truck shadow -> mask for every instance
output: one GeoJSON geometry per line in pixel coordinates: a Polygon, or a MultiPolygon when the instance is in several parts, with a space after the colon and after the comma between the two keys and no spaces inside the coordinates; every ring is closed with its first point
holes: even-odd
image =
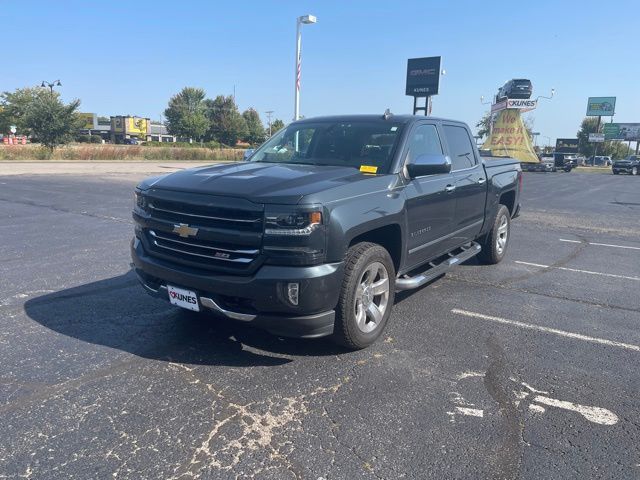
{"type": "Polygon", "coordinates": [[[237,366],[275,366],[285,364],[295,359],[278,356],[321,356],[334,355],[347,352],[325,340],[305,340],[280,338],[247,325],[212,316],[196,314],[173,307],[159,299],[149,297],[138,283],[132,271],[123,275],[36,297],[27,301],[23,307],[29,317],[52,331],[89,343],[125,351],[141,357],[164,361],[180,363],[237,366]]]}

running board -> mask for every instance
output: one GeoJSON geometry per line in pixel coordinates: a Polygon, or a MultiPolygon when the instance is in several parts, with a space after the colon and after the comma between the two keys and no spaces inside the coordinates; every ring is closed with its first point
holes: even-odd
{"type": "Polygon", "coordinates": [[[446,272],[456,265],[465,261],[478,254],[481,250],[481,246],[477,242],[473,242],[467,247],[463,247],[453,251],[457,254],[451,253],[447,254],[450,257],[437,264],[430,262],[427,270],[421,273],[411,277],[405,275],[401,278],[397,278],[395,284],[396,291],[408,290],[417,288],[433,280],[446,272]]]}

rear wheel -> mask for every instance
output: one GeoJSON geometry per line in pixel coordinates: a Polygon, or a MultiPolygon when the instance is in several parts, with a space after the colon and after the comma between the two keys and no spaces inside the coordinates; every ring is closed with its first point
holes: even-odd
{"type": "Polygon", "coordinates": [[[510,213],[507,207],[500,204],[498,210],[494,219],[492,228],[481,243],[482,249],[478,257],[487,264],[497,264],[504,258],[510,237],[510,213]]]}
{"type": "Polygon", "coordinates": [[[395,288],[395,271],[392,259],[386,249],[379,245],[367,242],[363,242],[352,246],[347,253],[345,263],[345,270],[340,297],[336,310],[336,317],[333,337],[335,342],[352,349],[360,349],[371,345],[382,333],[390,315],[394,300],[395,288]]]}
{"type": "Polygon", "coordinates": [[[618,175],[620,173],[616,170],[614,170],[612,171],[614,175],[618,175]]]}

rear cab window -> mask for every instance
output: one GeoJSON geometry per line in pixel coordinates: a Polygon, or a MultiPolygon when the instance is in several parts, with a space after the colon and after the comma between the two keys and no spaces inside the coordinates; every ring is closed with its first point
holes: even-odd
{"type": "Polygon", "coordinates": [[[452,171],[461,170],[474,167],[477,163],[474,153],[474,148],[467,130],[464,127],[451,125],[443,125],[443,129],[446,139],[452,163],[452,171]]]}

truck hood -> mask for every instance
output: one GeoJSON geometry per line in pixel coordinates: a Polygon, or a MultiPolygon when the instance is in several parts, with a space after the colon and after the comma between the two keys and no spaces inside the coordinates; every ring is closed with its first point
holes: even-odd
{"type": "Polygon", "coordinates": [[[187,169],[160,177],[151,178],[142,182],[138,187],[144,190],[149,188],[244,198],[257,203],[295,204],[299,202],[304,196],[349,183],[364,181],[372,177],[363,174],[351,167],[343,167],[243,162],[244,163],[223,164],[187,169]]]}

